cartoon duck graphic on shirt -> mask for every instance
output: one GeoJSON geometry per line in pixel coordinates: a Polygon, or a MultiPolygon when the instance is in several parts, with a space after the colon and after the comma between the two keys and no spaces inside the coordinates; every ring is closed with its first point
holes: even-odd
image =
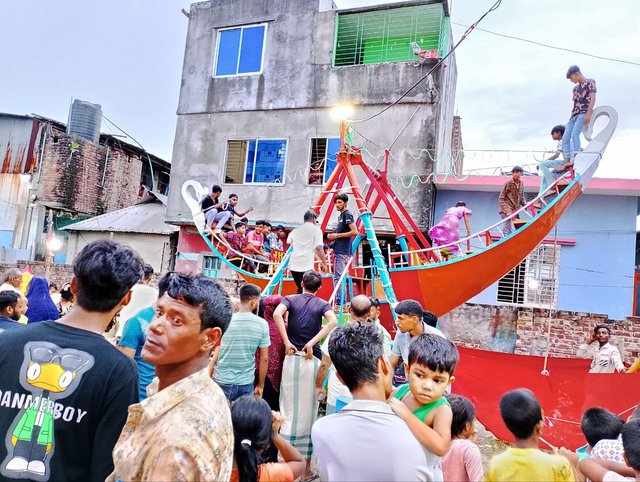
{"type": "Polygon", "coordinates": [[[48,342],[28,342],[24,349],[24,358],[19,375],[21,385],[30,392],[31,402],[20,411],[6,436],[7,456],[0,468],[1,474],[13,478],[28,478],[40,481],[49,481],[49,463],[54,451],[54,428],[55,420],[54,413],[55,401],[67,397],[73,393],[79,384],[82,377],[94,364],[94,358],[88,353],[73,349],[62,349],[56,345],[48,342]]]}

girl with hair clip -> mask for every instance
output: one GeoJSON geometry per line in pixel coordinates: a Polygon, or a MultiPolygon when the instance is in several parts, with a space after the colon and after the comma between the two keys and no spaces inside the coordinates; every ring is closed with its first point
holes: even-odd
{"type": "Polygon", "coordinates": [[[231,476],[230,482],[292,482],[303,474],[306,468],[306,461],[298,451],[278,433],[284,419],[278,412],[272,412],[268,404],[263,399],[253,396],[245,396],[238,399],[231,407],[231,412],[234,434],[234,464],[231,476]],[[285,461],[284,463],[262,463],[262,453],[273,444],[277,448],[285,461]]]}

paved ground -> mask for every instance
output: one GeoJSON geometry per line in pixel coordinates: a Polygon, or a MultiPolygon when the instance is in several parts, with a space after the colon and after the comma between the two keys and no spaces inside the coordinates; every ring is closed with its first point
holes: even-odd
{"type": "Polygon", "coordinates": [[[495,436],[484,427],[480,422],[476,422],[477,430],[477,438],[476,443],[479,447],[482,455],[484,468],[487,469],[489,460],[495,455],[504,451],[508,446],[507,444],[495,438],[495,436]]]}

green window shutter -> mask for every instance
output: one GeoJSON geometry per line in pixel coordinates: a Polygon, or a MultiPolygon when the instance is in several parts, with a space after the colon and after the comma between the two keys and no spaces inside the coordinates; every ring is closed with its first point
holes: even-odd
{"type": "Polygon", "coordinates": [[[442,3],[350,14],[337,14],[334,56],[334,66],[341,66],[417,60],[411,48],[411,42],[417,42],[423,50],[439,50],[440,56],[448,50],[449,19],[444,14],[442,3]]]}

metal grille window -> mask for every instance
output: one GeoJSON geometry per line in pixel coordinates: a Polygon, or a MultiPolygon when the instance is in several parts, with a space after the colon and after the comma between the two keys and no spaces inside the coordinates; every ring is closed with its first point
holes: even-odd
{"type": "Polygon", "coordinates": [[[560,260],[560,247],[552,244],[540,244],[530,255],[505,276],[498,281],[497,302],[515,304],[534,307],[555,308],[557,303],[557,296],[560,260]]]}
{"type": "Polygon", "coordinates": [[[337,163],[337,153],[340,147],[340,138],[312,138],[309,164],[308,185],[322,185],[327,182],[337,163]]]}
{"type": "Polygon", "coordinates": [[[219,278],[219,271],[221,267],[221,260],[214,256],[203,256],[203,267],[202,272],[203,276],[211,278],[219,278]]]}
{"type": "Polygon", "coordinates": [[[251,184],[255,183],[266,184],[283,184],[287,146],[287,139],[251,139],[247,140],[227,140],[225,183],[234,184],[251,184]]]}
{"type": "Polygon", "coordinates": [[[338,14],[337,19],[334,54],[334,66],[344,66],[415,60],[419,58],[413,53],[411,43],[416,42],[422,50],[438,50],[439,57],[445,56],[449,48],[449,18],[445,16],[442,4],[431,4],[359,13],[338,14]]]}

